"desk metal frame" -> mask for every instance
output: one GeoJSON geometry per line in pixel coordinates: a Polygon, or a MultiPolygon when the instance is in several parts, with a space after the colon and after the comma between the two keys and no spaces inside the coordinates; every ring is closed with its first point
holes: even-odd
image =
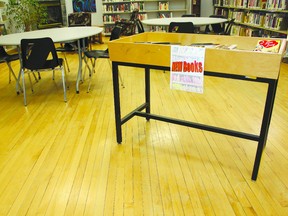
{"type": "Polygon", "coordinates": [[[260,78],[258,77],[254,79],[241,75],[213,72],[205,71],[203,75],[225,78],[241,80],[264,83],[268,83],[268,89],[266,97],[265,106],[261,125],[260,134],[258,135],[240,132],[223,128],[211,126],[193,122],[157,115],[151,113],[150,86],[150,69],[154,69],[170,71],[170,67],[155,66],[151,65],[137,64],[131,63],[117,62],[113,61],[112,64],[113,84],[114,98],[115,120],[116,126],[116,137],[119,144],[122,142],[122,125],[135,116],[145,117],[148,122],[151,119],[153,119],[189,127],[208,131],[222,134],[255,141],[259,142],[258,143],[252,174],[252,180],[256,181],[260,165],[262,154],[266,145],[269,127],[271,119],[274,102],[275,98],[278,79],[260,78]],[[145,102],[122,118],[121,113],[120,100],[118,75],[119,71],[118,67],[119,65],[126,66],[144,68],[145,70],[145,102]],[[143,111],[145,108],[145,112],[143,111]]]}

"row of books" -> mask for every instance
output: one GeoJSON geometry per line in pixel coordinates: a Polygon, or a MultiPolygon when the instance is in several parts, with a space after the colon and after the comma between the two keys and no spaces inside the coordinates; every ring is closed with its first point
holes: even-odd
{"type": "Polygon", "coordinates": [[[139,11],[143,11],[144,9],[144,3],[142,2],[137,2],[133,3],[122,3],[110,5],[103,5],[103,12],[116,12],[133,11],[135,9],[139,9],[139,11]]]}
{"type": "MultiPolygon", "coordinates": [[[[122,19],[120,15],[118,14],[112,14],[110,15],[103,15],[103,21],[104,23],[111,22],[109,23],[114,23],[114,22],[122,19]]],[[[138,18],[141,20],[147,19],[148,18],[147,14],[138,14],[138,18]]]]}
{"type": "Polygon", "coordinates": [[[228,10],[226,9],[215,7],[214,12],[214,14],[219,15],[223,15],[224,17],[228,17],[228,10]]]}
{"type": "Polygon", "coordinates": [[[248,8],[256,8],[263,9],[267,9],[267,0],[248,0],[250,1],[246,3],[248,3],[248,8]]]}
{"type": "Polygon", "coordinates": [[[167,32],[167,28],[164,26],[150,26],[150,32],[156,32],[154,31],[158,32],[161,31],[159,32],[163,31],[161,32],[167,32]]]}
{"type": "Polygon", "coordinates": [[[114,25],[109,25],[107,26],[108,25],[104,26],[103,32],[106,34],[112,33],[111,32],[114,27],[114,25]]]}
{"type": "Polygon", "coordinates": [[[167,12],[165,13],[159,13],[158,16],[160,18],[171,18],[172,16],[172,12],[167,12]]]}
{"type": "Polygon", "coordinates": [[[270,37],[281,38],[285,38],[288,36],[285,34],[275,32],[271,32],[263,29],[256,29],[254,28],[241,26],[237,25],[233,25],[231,29],[231,35],[237,36],[241,36],[258,37],[265,37],[269,38],[270,37]]]}
{"type": "Polygon", "coordinates": [[[234,7],[245,8],[262,9],[266,9],[271,10],[269,9],[278,10],[284,10],[288,9],[288,5],[287,0],[214,0],[214,5],[221,6],[234,7]]]}
{"type": "MultiPolygon", "coordinates": [[[[288,4],[287,0],[267,0],[266,9],[284,9],[282,10],[288,9],[288,4]]],[[[265,0],[261,0],[263,1],[265,0]]]]}
{"type": "Polygon", "coordinates": [[[237,22],[254,25],[256,26],[278,30],[285,30],[287,29],[288,17],[285,17],[284,15],[272,13],[256,13],[252,12],[236,11],[229,11],[228,19],[235,19],[235,22],[237,22]]]}
{"type": "Polygon", "coordinates": [[[278,30],[287,30],[288,24],[288,17],[286,17],[271,13],[267,13],[265,14],[264,25],[262,25],[266,28],[272,28],[278,30]]]}
{"type": "Polygon", "coordinates": [[[237,36],[241,36],[256,37],[260,37],[262,36],[260,32],[261,32],[260,29],[255,29],[247,27],[245,27],[241,26],[233,25],[231,29],[231,35],[237,36]]]}
{"type": "MultiPolygon", "coordinates": [[[[111,23],[115,23],[113,22],[118,21],[122,19],[120,15],[121,14],[113,14],[109,15],[103,15],[103,22],[106,23],[110,22],[111,23]]],[[[167,12],[165,13],[159,13],[158,16],[160,18],[168,18],[172,17],[172,12],[167,12]]],[[[144,14],[138,14],[138,18],[141,20],[149,19],[148,18],[148,17],[146,13],[142,13],[144,14]]]]}

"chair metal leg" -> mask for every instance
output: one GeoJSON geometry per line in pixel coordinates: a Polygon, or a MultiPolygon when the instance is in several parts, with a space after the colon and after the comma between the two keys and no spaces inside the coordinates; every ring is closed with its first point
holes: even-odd
{"type": "Polygon", "coordinates": [[[25,81],[24,73],[24,69],[21,69],[22,80],[23,90],[24,101],[24,105],[27,106],[26,92],[25,81]]]}
{"type": "MultiPolygon", "coordinates": [[[[91,68],[89,66],[87,59],[88,58],[84,58],[84,61],[86,65],[87,68],[88,66],[89,74],[89,82],[87,92],[91,91],[90,90],[92,78],[93,73],[95,73],[95,69],[97,58],[90,58],[92,66],[92,71],[91,68]]],[[[124,82],[122,77],[120,73],[119,72],[119,77],[121,84],[122,87],[125,88],[124,82]]],[[[112,69],[111,62],[109,59],[107,59],[110,66],[112,69]]]]}
{"type": "Polygon", "coordinates": [[[67,70],[64,62],[63,66],[64,70],[65,80],[66,90],[69,89],[69,83],[67,74],[67,70]]]}
{"type": "Polygon", "coordinates": [[[14,78],[16,82],[19,86],[21,91],[23,91],[23,90],[19,82],[19,81],[16,76],[11,66],[10,62],[7,62],[7,63],[9,70],[9,83],[11,83],[11,73],[14,78]]]}
{"type": "Polygon", "coordinates": [[[94,70],[96,59],[94,59],[94,62],[91,58],[92,69],[89,67],[88,63],[87,58],[84,57],[84,61],[86,66],[85,65],[85,70],[87,66],[88,70],[89,70],[89,77],[88,86],[87,93],[89,93],[91,86],[91,84],[92,76],[95,70],[94,70]]]}
{"type": "MultiPolygon", "coordinates": [[[[123,79],[120,72],[119,71],[118,76],[119,77],[121,84],[122,88],[126,88],[125,87],[123,80],[123,79]]],[[[108,59],[111,69],[112,69],[111,61],[108,59]]]]}
{"type": "Polygon", "coordinates": [[[63,52],[64,56],[64,61],[65,59],[66,66],[68,70],[69,73],[70,71],[69,64],[68,63],[65,52],[63,52]]]}
{"type": "Polygon", "coordinates": [[[39,80],[36,76],[34,72],[32,72],[34,78],[37,83],[39,80]]]}
{"type": "Polygon", "coordinates": [[[63,66],[61,67],[62,77],[63,88],[64,94],[64,101],[67,102],[67,95],[66,90],[65,75],[65,69],[63,66]]]}
{"type": "MultiPolygon", "coordinates": [[[[29,79],[32,93],[34,92],[33,85],[29,71],[28,73],[27,71],[29,79]]],[[[36,75],[32,72],[32,73],[34,76],[36,75]]],[[[24,87],[23,86],[23,88],[24,88],[24,87]]]]}
{"type": "MultiPolygon", "coordinates": [[[[9,83],[11,83],[11,75],[12,71],[10,70],[10,66],[9,69],[9,83]]],[[[9,63],[7,62],[8,67],[9,65],[9,63]]]]}

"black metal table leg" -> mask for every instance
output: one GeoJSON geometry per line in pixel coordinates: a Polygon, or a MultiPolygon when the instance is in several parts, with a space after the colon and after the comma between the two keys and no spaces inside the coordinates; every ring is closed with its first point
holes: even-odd
{"type": "Polygon", "coordinates": [[[252,180],[257,180],[258,173],[261,161],[262,155],[263,152],[266,145],[266,144],[268,133],[269,128],[271,120],[273,107],[276,93],[277,84],[277,80],[271,80],[268,84],[268,89],[266,98],[265,107],[263,115],[261,128],[260,135],[257,148],[252,175],[252,180]]]}
{"type": "Polygon", "coordinates": [[[266,144],[269,128],[271,120],[274,103],[275,98],[278,79],[261,78],[250,78],[246,76],[240,75],[222,73],[205,71],[205,75],[218,77],[221,78],[227,78],[241,80],[264,83],[268,83],[268,89],[266,97],[265,106],[263,115],[262,120],[260,133],[259,135],[241,132],[223,128],[178,119],[171,118],[159,115],[151,114],[150,70],[152,69],[161,70],[169,70],[169,68],[165,67],[146,65],[129,63],[121,62],[112,62],[113,82],[114,98],[115,114],[116,130],[117,142],[120,143],[122,142],[122,131],[121,126],[129,120],[135,116],[145,117],[148,122],[151,118],[152,119],[158,120],[166,122],[199,129],[222,134],[236,137],[251,140],[258,142],[257,151],[255,157],[254,165],[251,178],[256,181],[257,179],[259,169],[262,155],[266,144]],[[121,119],[120,97],[119,92],[118,67],[119,65],[135,67],[140,67],[145,69],[145,103],[133,110],[121,119]],[[142,112],[145,108],[147,112],[142,112]]]}
{"type": "Polygon", "coordinates": [[[122,141],[122,131],[121,124],[122,126],[121,119],[120,100],[119,87],[119,80],[118,75],[119,73],[118,64],[114,62],[112,62],[112,71],[113,83],[114,101],[115,116],[116,130],[117,141],[119,145],[122,141]]]}
{"type": "Polygon", "coordinates": [[[79,94],[79,86],[80,82],[82,79],[82,53],[80,41],[82,39],[78,39],[80,40],[77,40],[78,52],[78,56],[79,64],[77,77],[76,84],[76,93],[79,94]]]}
{"type": "MultiPolygon", "coordinates": [[[[145,67],[145,92],[146,108],[146,113],[149,113],[150,114],[151,103],[150,102],[150,69],[149,67],[145,67]]],[[[148,121],[151,119],[148,117],[146,117],[146,120],[148,121]]]]}

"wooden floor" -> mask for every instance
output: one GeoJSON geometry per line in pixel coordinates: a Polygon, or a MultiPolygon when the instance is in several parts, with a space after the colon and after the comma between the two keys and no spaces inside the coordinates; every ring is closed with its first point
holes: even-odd
{"type": "MultiPolygon", "coordinates": [[[[76,70],[78,65],[77,56],[69,55],[70,68],[69,79],[68,102],[64,103],[60,75],[53,81],[50,74],[43,74],[41,80],[33,86],[36,91],[32,94],[28,85],[27,90],[28,107],[23,106],[23,95],[15,94],[15,80],[8,84],[8,70],[6,64],[1,64],[0,87],[0,215],[46,215],[50,216],[75,215],[136,215],[197,215],[228,215],[264,215],[283,216],[288,214],[288,64],[282,65],[273,115],[266,149],[262,159],[258,180],[252,182],[251,177],[257,143],[245,140],[152,120],[148,122],[143,118],[135,117],[123,126],[123,141],[121,145],[116,143],[111,69],[108,61],[104,59],[98,60],[90,94],[85,92],[89,83],[85,80],[80,86],[80,94],[75,93],[76,70]]],[[[169,90],[169,72],[155,71],[151,75],[152,112],[222,127],[258,134],[262,115],[267,85],[241,81],[205,77],[204,95],[169,90]]],[[[120,71],[125,84],[121,91],[122,115],[126,114],[144,101],[144,74],[142,70],[121,66],[120,71]]],[[[13,66],[17,72],[20,65],[16,61],[13,66]]],[[[96,45],[95,48],[103,48],[106,46],[96,45]]]]}

